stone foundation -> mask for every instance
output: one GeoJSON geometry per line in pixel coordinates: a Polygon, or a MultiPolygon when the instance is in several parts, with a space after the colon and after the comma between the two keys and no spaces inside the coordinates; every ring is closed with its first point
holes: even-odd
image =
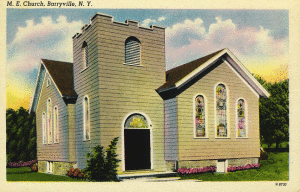
{"type": "MultiPolygon", "coordinates": [[[[217,168],[217,164],[218,160],[201,160],[197,161],[178,161],[178,167],[176,168],[201,168],[209,166],[216,166],[217,168]]],[[[248,164],[258,164],[259,162],[259,158],[255,157],[254,158],[250,158],[234,159],[226,159],[229,167],[233,167],[244,166],[248,164]]],[[[167,161],[167,163],[168,167],[173,168],[175,165],[174,161],[167,161]]]]}
{"type": "Polygon", "coordinates": [[[177,161],[166,161],[167,172],[168,171],[174,171],[178,168],[178,164],[177,161]]]}
{"type": "MultiPolygon", "coordinates": [[[[66,175],[67,171],[71,168],[75,168],[78,166],[73,162],[53,162],[52,165],[52,174],[59,175],[66,175]]],[[[49,161],[38,161],[38,172],[44,173],[48,173],[47,168],[47,162],[49,161]]]]}
{"type": "Polygon", "coordinates": [[[228,165],[229,167],[233,167],[244,166],[248,164],[258,164],[259,162],[259,158],[246,158],[242,159],[228,159],[228,165]]]}

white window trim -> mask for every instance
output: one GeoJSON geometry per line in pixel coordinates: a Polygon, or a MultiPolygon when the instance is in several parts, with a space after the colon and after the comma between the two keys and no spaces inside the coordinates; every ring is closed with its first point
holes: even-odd
{"type": "MultiPolygon", "coordinates": [[[[125,171],[125,148],[124,141],[125,143],[124,136],[124,132],[126,120],[132,115],[134,114],[138,114],[143,115],[146,119],[149,125],[149,128],[141,128],[144,129],[150,129],[150,163],[151,167],[150,168],[151,170],[154,169],[153,162],[154,162],[153,155],[154,148],[153,141],[153,136],[152,138],[153,132],[153,125],[151,120],[148,115],[140,111],[133,111],[135,112],[128,113],[124,118],[121,125],[121,129],[122,143],[122,155],[121,159],[122,171],[125,171]]],[[[133,128],[131,129],[135,129],[137,128],[133,128]]]]}
{"type": "Polygon", "coordinates": [[[58,118],[59,120],[59,115],[58,108],[56,105],[53,109],[53,143],[57,144],[58,142],[59,144],[59,122],[58,118]],[[55,132],[58,138],[57,141],[55,139],[55,132]],[[57,113],[57,115],[55,114],[57,113]],[[56,110],[56,113],[55,112],[56,110]]]}
{"type": "Polygon", "coordinates": [[[235,130],[236,134],[236,138],[239,139],[248,139],[248,102],[243,97],[239,97],[236,101],[235,108],[235,112],[236,110],[235,115],[236,131],[235,130]],[[238,137],[238,119],[237,106],[238,102],[240,99],[244,100],[245,109],[244,113],[245,117],[245,122],[246,132],[246,136],[244,137],[238,137]]]}
{"type": "Polygon", "coordinates": [[[53,162],[51,161],[47,161],[47,171],[48,173],[52,173],[53,171],[53,162]]]}
{"type": "Polygon", "coordinates": [[[91,139],[91,132],[90,119],[91,115],[90,117],[90,100],[88,96],[86,94],[83,98],[83,106],[82,104],[83,108],[83,141],[90,141],[91,139]],[[86,126],[85,128],[86,122],[85,122],[86,117],[85,114],[86,116],[85,111],[86,111],[85,108],[86,107],[85,104],[85,98],[87,98],[88,104],[88,111],[89,119],[88,117],[89,123],[88,121],[89,129],[89,139],[86,139],[86,126]]]}
{"type": "Polygon", "coordinates": [[[46,87],[48,87],[52,84],[51,83],[50,77],[47,77],[46,83],[46,87]]]}
{"type": "Polygon", "coordinates": [[[214,125],[215,139],[230,139],[230,118],[229,114],[230,108],[230,98],[229,89],[226,83],[222,82],[217,82],[219,83],[215,84],[214,89],[214,121],[215,122],[214,125]],[[226,104],[227,108],[226,109],[226,114],[227,120],[226,118],[227,126],[227,137],[218,137],[217,134],[217,118],[216,101],[216,88],[219,84],[223,84],[225,86],[226,90],[226,104]]]}
{"type": "Polygon", "coordinates": [[[52,128],[53,130],[52,121],[52,112],[51,112],[52,107],[52,103],[51,98],[48,98],[47,101],[47,110],[46,120],[47,124],[46,122],[47,130],[47,143],[49,144],[53,144],[53,132],[52,128]],[[50,137],[49,131],[51,130],[52,136],[52,140],[50,137]],[[48,106],[48,101],[50,101],[50,106],[48,106]],[[50,114],[50,117],[48,117],[49,115],[47,114],[50,114]],[[48,110],[49,110],[50,110],[49,113],[48,110]],[[49,119],[50,123],[48,121],[49,119]]]}
{"type": "Polygon", "coordinates": [[[45,145],[47,144],[47,119],[46,114],[44,111],[42,114],[42,144],[45,145]]]}
{"type": "Polygon", "coordinates": [[[205,95],[201,93],[194,95],[193,100],[193,125],[194,139],[207,139],[209,138],[208,133],[208,111],[207,109],[208,101],[205,95]],[[196,134],[195,118],[196,116],[195,101],[196,97],[200,95],[201,97],[202,95],[204,99],[205,113],[205,136],[203,137],[197,137],[196,134]]]}

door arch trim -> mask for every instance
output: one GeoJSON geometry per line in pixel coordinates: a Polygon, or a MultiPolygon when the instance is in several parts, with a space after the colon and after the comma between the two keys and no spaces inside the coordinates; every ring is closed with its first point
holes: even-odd
{"type": "Polygon", "coordinates": [[[150,166],[151,168],[149,169],[153,169],[153,136],[152,138],[153,132],[153,125],[151,120],[148,115],[140,111],[134,111],[129,113],[123,118],[123,120],[121,126],[122,145],[122,160],[121,158],[122,166],[122,171],[125,171],[125,148],[124,141],[125,143],[124,136],[124,132],[126,120],[132,115],[135,114],[139,114],[145,117],[149,125],[149,128],[146,129],[150,129],[150,166]]]}

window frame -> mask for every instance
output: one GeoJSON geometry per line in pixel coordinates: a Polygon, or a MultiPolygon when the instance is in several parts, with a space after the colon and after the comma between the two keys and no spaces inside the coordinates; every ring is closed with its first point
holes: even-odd
{"type": "Polygon", "coordinates": [[[47,161],[47,173],[52,173],[53,171],[53,161],[47,161]]]}
{"type": "Polygon", "coordinates": [[[230,97],[229,90],[228,86],[224,83],[222,82],[218,82],[214,87],[214,114],[215,124],[214,128],[215,132],[215,138],[218,139],[229,139],[230,137],[230,118],[229,114],[230,107],[229,109],[230,103],[230,97]],[[226,137],[222,137],[218,136],[217,127],[218,126],[217,124],[219,123],[217,119],[218,119],[217,104],[217,99],[216,101],[217,93],[216,95],[217,87],[222,84],[225,87],[226,91],[226,104],[225,102],[226,108],[226,124],[227,124],[226,128],[227,132],[227,136],[226,137]]]}
{"type": "Polygon", "coordinates": [[[46,83],[46,87],[48,87],[52,84],[51,83],[50,77],[47,77],[46,83]]]}
{"type": "Polygon", "coordinates": [[[42,114],[42,144],[45,145],[47,144],[47,125],[46,114],[44,111],[42,114]]]}
{"type": "Polygon", "coordinates": [[[205,139],[209,138],[208,133],[208,120],[207,122],[208,114],[207,105],[208,101],[205,95],[201,93],[197,94],[193,97],[193,133],[194,139],[205,139]],[[197,136],[196,131],[197,131],[196,126],[196,99],[198,96],[202,96],[204,100],[204,109],[205,117],[205,121],[204,126],[205,124],[205,136],[197,136]]]}
{"type": "Polygon", "coordinates": [[[236,138],[240,139],[244,139],[246,138],[247,140],[248,136],[248,105],[246,99],[242,98],[244,97],[239,97],[236,101],[235,109],[236,125],[236,138]],[[244,116],[245,124],[244,122],[245,128],[245,136],[243,137],[239,137],[238,134],[238,123],[239,125],[238,120],[238,104],[240,100],[243,100],[244,102],[244,116]]]}
{"type": "Polygon", "coordinates": [[[88,45],[86,41],[84,41],[81,48],[82,55],[83,65],[83,69],[85,69],[89,67],[89,63],[87,62],[89,62],[89,58],[88,55],[89,57],[88,45]]]}
{"type": "Polygon", "coordinates": [[[89,141],[91,140],[91,136],[90,132],[91,134],[90,118],[90,100],[88,96],[87,95],[83,97],[83,141],[89,141]],[[89,138],[87,139],[86,131],[87,127],[86,127],[88,124],[89,131],[89,138]],[[86,122],[86,116],[88,116],[88,123],[87,125],[86,122]],[[86,106],[85,99],[87,99],[87,108],[86,110],[86,106]],[[86,113],[87,111],[87,115],[86,113]]]}
{"type": "Polygon", "coordinates": [[[53,137],[52,122],[52,113],[51,108],[52,110],[52,105],[51,98],[48,98],[47,101],[47,113],[46,117],[47,127],[47,143],[49,144],[53,144],[53,137]]]}
{"type": "Polygon", "coordinates": [[[142,52],[141,49],[142,51],[141,46],[141,42],[138,38],[134,36],[132,36],[128,37],[125,41],[124,48],[125,53],[124,51],[125,55],[124,60],[124,65],[137,66],[142,66],[141,63],[142,63],[141,60],[142,60],[141,57],[142,52]],[[127,43],[131,42],[129,41],[134,41],[138,43],[139,47],[139,51],[138,58],[139,62],[135,62],[129,61],[128,63],[127,59],[128,60],[127,58],[129,57],[127,51],[127,43]]]}
{"type": "Polygon", "coordinates": [[[59,143],[59,122],[58,118],[59,120],[59,115],[58,108],[56,105],[53,109],[53,143],[59,143]],[[57,137],[57,141],[56,139],[57,137]]]}

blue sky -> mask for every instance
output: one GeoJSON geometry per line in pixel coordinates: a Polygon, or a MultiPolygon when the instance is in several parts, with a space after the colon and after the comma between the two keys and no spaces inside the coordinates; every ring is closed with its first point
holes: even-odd
{"type": "Polygon", "coordinates": [[[89,23],[90,18],[98,11],[113,16],[115,21],[124,22],[128,19],[139,21],[142,26],[158,25],[166,28],[166,68],[169,69],[201,57],[224,48],[229,48],[250,71],[260,75],[269,81],[276,81],[287,78],[287,74],[289,35],[289,15],[288,10],[230,10],[172,9],[68,9],[7,9],[6,31],[7,43],[7,72],[7,107],[17,108],[21,106],[28,108],[31,95],[34,88],[39,64],[42,58],[72,62],[72,36],[85,24],[89,23]]]}

